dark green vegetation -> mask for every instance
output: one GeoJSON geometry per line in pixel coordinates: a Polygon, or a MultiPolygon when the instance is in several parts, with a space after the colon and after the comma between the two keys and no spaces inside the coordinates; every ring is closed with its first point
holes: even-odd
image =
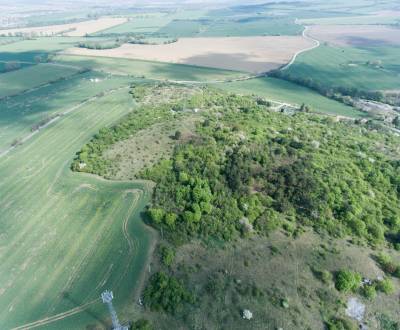
{"type": "Polygon", "coordinates": [[[176,148],[172,159],[161,163],[143,174],[145,178],[152,179],[158,183],[151,212],[154,225],[161,227],[175,240],[183,237],[212,236],[225,240],[229,240],[254,230],[264,235],[277,226],[283,226],[292,234],[296,233],[299,225],[311,225],[317,230],[325,230],[335,236],[353,234],[373,244],[382,244],[385,240],[396,243],[399,235],[399,162],[386,156],[374,145],[379,139],[392,150],[397,150],[394,137],[371,132],[365,127],[360,135],[359,128],[343,123],[333,123],[327,118],[304,115],[287,116],[273,113],[250,97],[241,97],[208,92],[203,94],[209,108],[220,109],[215,113],[209,112],[201,125],[196,128],[197,138],[176,148]]]}
{"type": "Polygon", "coordinates": [[[192,294],[186,290],[180,281],[173,277],[169,277],[166,273],[160,272],[154,274],[144,292],[144,301],[146,305],[155,310],[163,310],[171,313],[175,313],[182,309],[183,303],[194,303],[194,298],[192,294]]]}

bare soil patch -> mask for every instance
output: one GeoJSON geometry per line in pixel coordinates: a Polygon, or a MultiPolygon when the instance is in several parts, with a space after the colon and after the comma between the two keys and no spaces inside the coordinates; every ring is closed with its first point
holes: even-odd
{"type": "Polygon", "coordinates": [[[0,35],[13,35],[21,33],[24,34],[35,34],[40,36],[42,35],[44,36],[61,34],[67,36],[82,36],[104,30],[114,26],[119,25],[126,22],[128,20],[125,18],[121,18],[105,17],[94,20],[90,20],[82,22],[38,27],[21,28],[13,29],[8,29],[0,30],[0,35]]]}
{"type": "Polygon", "coordinates": [[[201,38],[181,38],[175,43],[164,45],[143,45],[125,44],[118,48],[106,50],[93,50],[81,48],[72,48],[67,51],[68,54],[136,59],[194,65],[255,73],[260,73],[269,71],[278,68],[291,60],[295,53],[312,46],[313,42],[300,36],[268,36],[266,37],[235,37],[201,38]]]}
{"type": "Polygon", "coordinates": [[[400,29],[381,25],[316,25],[309,27],[308,34],[316,39],[341,46],[373,46],[396,45],[400,45],[400,29]]]}

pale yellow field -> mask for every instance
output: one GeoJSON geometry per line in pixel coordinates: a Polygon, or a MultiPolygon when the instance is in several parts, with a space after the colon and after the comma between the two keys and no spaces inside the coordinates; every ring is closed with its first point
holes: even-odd
{"type": "Polygon", "coordinates": [[[0,35],[15,35],[16,33],[31,34],[42,35],[46,36],[51,35],[62,34],[66,36],[82,36],[100,31],[126,22],[128,20],[124,18],[105,17],[99,19],[67,24],[45,26],[39,27],[20,28],[14,29],[8,29],[0,30],[0,35]]]}
{"type": "Polygon", "coordinates": [[[319,40],[342,46],[350,45],[353,46],[363,46],[374,45],[378,46],[382,45],[400,45],[400,29],[390,27],[381,25],[316,25],[309,27],[308,32],[309,35],[319,40]]]}
{"type": "Polygon", "coordinates": [[[194,65],[242,71],[254,73],[260,73],[269,71],[277,68],[290,61],[294,54],[313,45],[312,41],[306,39],[300,36],[267,36],[265,37],[229,37],[207,38],[181,38],[175,43],[164,45],[147,45],[125,44],[118,48],[103,50],[95,50],[80,48],[72,48],[67,50],[67,54],[82,55],[137,59],[194,65]]]}

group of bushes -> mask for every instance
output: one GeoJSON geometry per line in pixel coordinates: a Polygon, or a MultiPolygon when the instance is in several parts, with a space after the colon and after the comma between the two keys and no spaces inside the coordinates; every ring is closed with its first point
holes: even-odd
{"type": "MultiPolygon", "coordinates": [[[[361,133],[359,127],[344,123],[334,123],[328,118],[300,113],[290,116],[268,111],[268,105],[260,104],[255,97],[238,96],[204,88],[201,93],[189,97],[184,102],[186,107],[202,107],[203,122],[197,125],[194,137],[177,145],[171,159],[162,161],[151,168],[140,173],[140,177],[157,182],[149,214],[153,225],[158,228],[163,228],[169,238],[179,241],[195,236],[212,237],[230,240],[244,233],[255,232],[264,234],[281,225],[293,231],[299,225],[310,225],[318,231],[324,230],[334,236],[354,235],[373,244],[379,244],[385,241],[395,244],[400,243],[400,162],[392,159],[375,147],[378,140],[389,149],[395,150],[395,137],[370,131],[365,127],[361,133]]],[[[73,170],[105,175],[112,165],[102,157],[103,151],[118,141],[128,138],[140,130],[175,115],[176,104],[160,104],[156,105],[142,105],[125,117],[115,126],[101,129],[88,144],[83,147],[72,164],[73,170]]],[[[140,102],[146,94],[146,87],[139,86],[131,89],[133,96],[140,102]]]]}
{"type": "Polygon", "coordinates": [[[393,143],[390,138],[366,130],[362,133],[350,124],[331,122],[326,118],[301,114],[290,116],[268,112],[265,106],[259,104],[252,98],[219,93],[209,95],[208,107],[218,109],[217,113],[211,112],[206,114],[203,123],[197,126],[195,139],[177,146],[171,160],[166,160],[143,172],[141,177],[158,182],[149,214],[155,227],[163,228],[170,238],[180,240],[193,236],[216,237],[229,240],[250,229],[262,234],[284,223],[286,227],[292,229],[297,225],[311,225],[317,230],[325,230],[335,236],[354,235],[378,245],[386,240],[396,243],[400,238],[400,178],[399,174],[400,164],[381,153],[374,146],[378,137],[384,143],[393,143]]]}
{"type": "Polygon", "coordinates": [[[195,299],[192,293],[187,290],[182,283],[174,277],[170,276],[163,272],[156,272],[151,278],[144,292],[144,301],[147,306],[155,310],[162,310],[173,314],[179,311],[185,303],[194,303],[195,299]]]}
{"type": "Polygon", "coordinates": [[[371,281],[368,283],[362,283],[362,277],[359,273],[347,270],[340,270],[336,275],[335,282],[335,286],[339,291],[344,293],[355,292],[360,291],[360,293],[369,299],[373,299],[377,296],[377,290],[386,294],[392,294],[394,291],[394,286],[392,281],[388,278],[384,279],[371,281]]]}

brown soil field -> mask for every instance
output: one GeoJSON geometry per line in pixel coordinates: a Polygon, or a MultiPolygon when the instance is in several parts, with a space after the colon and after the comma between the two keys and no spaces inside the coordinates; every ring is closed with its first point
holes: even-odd
{"type": "Polygon", "coordinates": [[[373,46],[396,45],[400,45],[400,29],[390,27],[381,25],[317,25],[309,27],[308,34],[314,38],[318,39],[318,40],[342,46],[373,46]]]}
{"type": "Polygon", "coordinates": [[[136,59],[193,65],[256,73],[266,72],[279,67],[289,62],[296,53],[313,45],[312,41],[299,36],[268,36],[266,37],[229,37],[207,38],[181,38],[175,43],[164,45],[147,45],[125,44],[120,47],[115,49],[99,50],[93,50],[81,48],[70,48],[67,53],[76,55],[97,56],[123,58],[136,59]]]}
{"type": "Polygon", "coordinates": [[[96,20],[92,20],[74,23],[55,25],[46,26],[38,27],[18,28],[14,29],[6,29],[0,30],[0,35],[8,35],[10,34],[15,35],[16,33],[44,35],[45,36],[58,34],[62,34],[66,36],[82,36],[100,31],[126,22],[128,20],[126,18],[122,18],[104,17],[96,20]]]}

